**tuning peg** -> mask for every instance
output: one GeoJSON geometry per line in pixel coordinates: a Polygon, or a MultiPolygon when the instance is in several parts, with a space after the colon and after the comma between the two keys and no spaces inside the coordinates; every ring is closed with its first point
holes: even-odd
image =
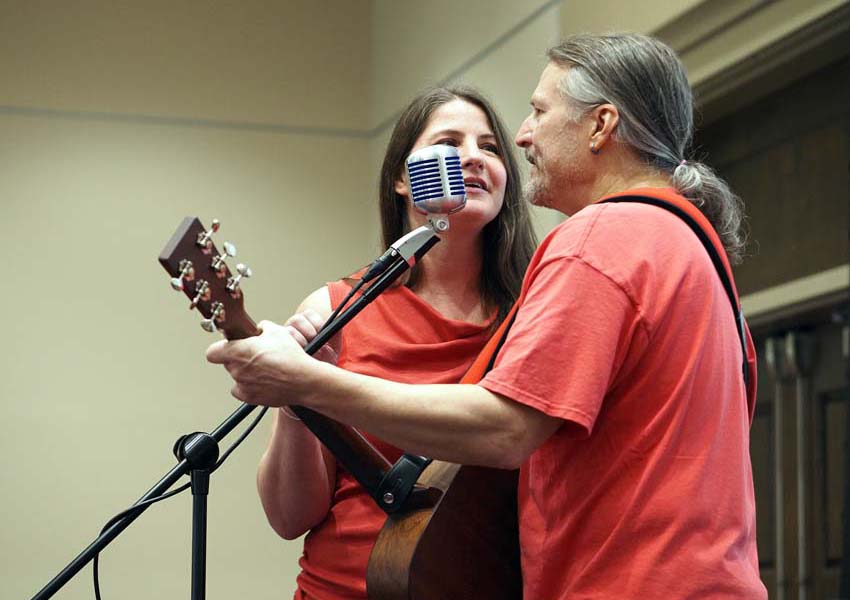
{"type": "Polygon", "coordinates": [[[239,287],[240,281],[244,278],[250,278],[252,275],[252,270],[247,266],[241,263],[237,264],[237,271],[238,275],[230,278],[227,283],[226,288],[233,295],[236,297],[239,295],[239,287]]]}
{"type": "Polygon", "coordinates": [[[212,261],[211,266],[218,274],[223,275],[226,266],[225,261],[227,257],[235,257],[237,252],[235,245],[229,242],[225,242],[223,245],[224,253],[216,256],[212,261]]]}
{"type": "Polygon", "coordinates": [[[211,242],[212,235],[218,231],[220,227],[220,221],[217,219],[213,219],[210,229],[198,235],[196,243],[205,253],[211,251],[212,241],[211,242]]]}
{"type": "Polygon", "coordinates": [[[171,285],[174,290],[179,292],[184,290],[184,279],[191,282],[194,278],[194,270],[192,262],[186,259],[180,261],[179,266],[180,271],[179,276],[171,279],[171,285]]]}
{"type": "Polygon", "coordinates": [[[211,307],[212,310],[210,318],[202,321],[200,326],[206,331],[211,332],[215,332],[218,323],[224,321],[225,315],[224,305],[219,302],[215,302],[211,307]]]}
{"type": "Polygon", "coordinates": [[[200,280],[196,283],[195,290],[196,293],[192,300],[189,308],[191,310],[197,307],[198,303],[202,301],[208,301],[211,296],[211,291],[208,282],[204,280],[200,280]]]}

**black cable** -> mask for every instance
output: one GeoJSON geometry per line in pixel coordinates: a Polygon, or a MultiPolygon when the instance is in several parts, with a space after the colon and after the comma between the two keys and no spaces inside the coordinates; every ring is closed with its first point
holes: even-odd
{"type": "MultiPolygon", "coordinates": [[[[173,490],[143,502],[139,502],[115,515],[104,525],[99,535],[101,535],[114,524],[140,508],[151,505],[174,496],[182,492],[191,487],[191,482],[183,485],[173,490]]],[[[221,456],[210,471],[210,475],[217,470],[229,456],[248,436],[258,424],[267,412],[269,407],[265,406],[258,415],[245,430],[221,456]]],[[[94,591],[96,600],[101,600],[99,584],[99,573],[98,569],[99,557],[99,553],[94,555],[93,562],[93,579],[94,591]]]]}
{"type": "Polygon", "coordinates": [[[320,330],[324,329],[335,320],[357,291],[361,289],[364,284],[371,281],[383,273],[399,259],[399,254],[394,248],[390,247],[368,267],[358,282],[349,292],[327,320],[320,330]]]}
{"type": "MultiPolygon", "coordinates": [[[[101,535],[114,524],[135,511],[139,508],[153,504],[176,495],[184,491],[190,487],[192,483],[187,483],[169,492],[143,502],[138,503],[112,517],[103,527],[100,533],[101,535]]],[[[94,555],[93,562],[93,581],[96,600],[101,600],[99,584],[98,568],[99,558],[99,553],[94,555]]]]}
{"type": "Polygon", "coordinates": [[[224,462],[229,456],[248,436],[259,423],[270,407],[264,405],[259,414],[245,430],[224,453],[219,459],[216,464],[211,470],[210,473],[215,472],[224,462]]]}
{"type": "Polygon", "coordinates": [[[336,319],[340,313],[346,306],[356,292],[359,291],[366,282],[366,279],[360,279],[340,303],[327,320],[320,330],[324,329],[336,319]]]}

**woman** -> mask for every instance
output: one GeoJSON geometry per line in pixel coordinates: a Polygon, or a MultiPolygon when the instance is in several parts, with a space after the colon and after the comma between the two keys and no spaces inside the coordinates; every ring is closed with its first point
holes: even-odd
{"type": "MultiPolygon", "coordinates": [[[[436,144],[451,144],[459,149],[467,194],[466,208],[450,217],[451,228],[413,270],[405,283],[387,290],[344,329],[337,345],[338,365],[349,370],[406,383],[455,383],[460,379],[518,295],[522,278],[535,245],[526,204],[521,200],[518,170],[506,130],[488,102],[471,88],[434,88],[417,97],[405,110],[394,129],[381,170],[380,203],[384,248],[427,219],[413,209],[404,167],[406,157],[416,149],[436,144]]],[[[365,575],[369,555],[386,515],[293,414],[282,408],[276,413],[271,440],[258,468],[258,491],[271,526],[284,538],[293,539],[307,532],[295,599],[366,598],[365,575]]],[[[326,285],[306,298],[288,324],[295,337],[306,344],[350,289],[356,276],[326,285]]],[[[393,462],[401,451],[371,437],[371,442],[393,462]]]]}

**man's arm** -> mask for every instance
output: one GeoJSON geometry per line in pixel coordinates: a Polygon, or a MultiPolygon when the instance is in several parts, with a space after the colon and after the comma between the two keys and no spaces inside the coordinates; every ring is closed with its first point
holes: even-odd
{"type": "Polygon", "coordinates": [[[322,390],[305,396],[309,406],[326,415],[365,430],[405,450],[452,462],[506,468],[518,468],[531,452],[546,440],[563,422],[527,406],[491,392],[478,385],[464,384],[405,385],[346,372],[324,364],[317,364],[317,384],[322,390]]]}
{"type": "Polygon", "coordinates": [[[396,383],[346,371],[307,356],[286,328],[264,320],[260,325],[263,335],[233,342],[218,342],[209,348],[206,356],[211,362],[223,364],[237,383],[231,391],[236,398],[252,404],[279,406],[285,402],[312,408],[330,417],[366,431],[404,450],[451,462],[515,469],[564,422],[476,385],[413,385],[396,383]]]}

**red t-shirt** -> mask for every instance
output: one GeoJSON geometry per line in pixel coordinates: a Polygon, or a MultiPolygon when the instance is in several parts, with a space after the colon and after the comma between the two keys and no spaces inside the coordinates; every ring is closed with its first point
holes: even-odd
{"type": "MultiPolygon", "coordinates": [[[[342,345],[338,366],[351,371],[405,383],[457,383],[490,337],[490,324],[479,325],[447,319],[407,288],[400,286],[386,291],[352,320],[342,331],[342,345]]],[[[327,518],[309,532],[305,540],[295,599],[366,599],[365,576],[369,555],[386,518],[385,514],[342,466],[338,464],[336,486],[327,518]]],[[[344,282],[328,284],[332,306],[336,307],[351,288],[344,282]]],[[[402,454],[399,450],[363,432],[367,438],[392,462],[402,454]]]]}
{"type": "MultiPolygon", "coordinates": [[[[753,405],[747,396],[741,370],[742,352],[728,297],[702,243],[680,218],[659,207],[628,203],[590,205],[557,227],[542,243],[529,266],[523,285],[524,300],[491,372],[479,383],[487,389],[566,421],[564,425],[535,451],[521,468],[519,497],[524,600],[612,598],[767,598],[759,576],[756,547],[754,494],[748,444],[753,405]]],[[[665,198],[676,196],[673,189],[645,189],[626,192],[665,198]]]]}

